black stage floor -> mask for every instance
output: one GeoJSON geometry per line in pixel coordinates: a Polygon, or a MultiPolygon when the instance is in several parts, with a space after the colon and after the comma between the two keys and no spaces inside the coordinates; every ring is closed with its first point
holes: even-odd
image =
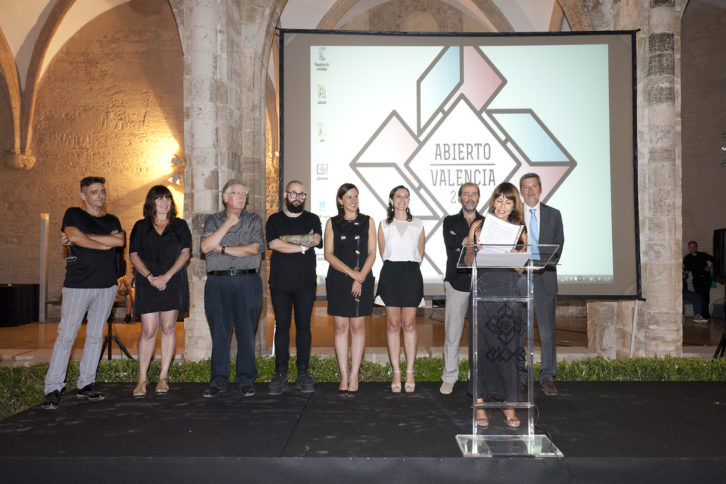
{"type": "MultiPolygon", "coordinates": [[[[201,398],[204,384],[173,384],[169,396],[132,400],[132,384],[101,384],[107,398],[102,402],[76,401],[74,391],[65,395],[58,410],[49,411],[36,407],[0,421],[0,482],[154,481],[159,482],[379,482],[526,482],[726,482],[726,383],[560,382],[561,396],[551,399],[538,394],[537,433],[546,433],[565,455],[564,459],[503,458],[462,459],[454,435],[471,433],[471,401],[460,383],[451,397],[438,394],[439,383],[418,383],[415,394],[392,395],[386,383],[363,383],[355,397],[338,396],[336,384],[317,384],[315,393],[306,395],[293,391],[276,398],[265,395],[265,385],[258,385],[258,395],[247,399],[234,390],[212,399],[201,398]]],[[[492,433],[506,433],[500,414],[491,413],[492,433]]]]}

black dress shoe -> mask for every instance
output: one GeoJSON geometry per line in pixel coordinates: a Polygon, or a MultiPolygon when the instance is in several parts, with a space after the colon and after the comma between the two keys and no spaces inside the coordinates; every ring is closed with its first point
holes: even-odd
{"type": "Polygon", "coordinates": [[[288,378],[286,373],[275,373],[272,378],[270,382],[268,387],[268,391],[269,395],[274,396],[278,396],[287,391],[288,378]]]}
{"type": "Polygon", "coordinates": [[[54,390],[46,395],[42,407],[44,409],[55,410],[58,406],[61,398],[61,394],[59,390],[54,390]]]}
{"type": "Polygon", "coordinates": [[[77,391],[77,399],[92,401],[102,401],[104,398],[104,394],[96,389],[95,384],[96,383],[92,383],[88,385],[77,391]]]}
{"type": "Polygon", "coordinates": [[[314,392],[314,381],[313,379],[307,370],[298,373],[296,381],[296,388],[302,393],[310,393],[314,392]]]}
{"type": "Polygon", "coordinates": [[[223,392],[224,391],[216,387],[210,385],[203,393],[203,397],[208,398],[212,398],[217,396],[218,394],[223,392]]]}
{"type": "Polygon", "coordinates": [[[240,387],[240,391],[244,397],[250,397],[254,396],[256,392],[254,386],[252,385],[248,385],[246,386],[240,387]]]}

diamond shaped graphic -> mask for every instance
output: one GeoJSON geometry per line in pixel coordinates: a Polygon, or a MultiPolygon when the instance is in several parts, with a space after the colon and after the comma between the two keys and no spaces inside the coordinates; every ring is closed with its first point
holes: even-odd
{"type": "Polygon", "coordinates": [[[424,179],[435,199],[443,203],[442,209],[444,213],[456,213],[460,208],[457,200],[451,201],[451,190],[457,190],[461,184],[470,182],[479,185],[481,192],[481,199],[485,201],[495,186],[508,179],[519,166],[519,161],[497,137],[465,97],[460,97],[451,110],[444,117],[405,165],[413,175],[424,179]]]}
{"type": "Polygon", "coordinates": [[[527,109],[513,109],[509,110],[487,110],[496,125],[505,133],[506,138],[505,142],[511,142],[517,151],[523,154],[523,163],[511,179],[516,182],[525,173],[534,172],[538,173],[541,179],[542,193],[541,200],[546,203],[551,196],[575,168],[577,164],[574,159],[534,111],[527,109]]]}
{"type": "Polygon", "coordinates": [[[421,76],[417,82],[418,108],[418,132],[423,131],[447,99],[451,98],[455,89],[461,85],[462,72],[460,58],[460,48],[453,46],[444,49],[421,76]]]}
{"type": "Polygon", "coordinates": [[[400,183],[410,189],[412,213],[423,221],[426,229],[427,248],[424,263],[442,276],[446,263],[437,255],[445,252],[440,232],[443,216],[460,211],[457,193],[462,183],[475,183],[479,188],[484,205],[497,184],[508,181],[516,184],[523,173],[535,171],[542,177],[543,201],[548,200],[576,166],[576,161],[532,109],[486,109],[508,82],[480,48],[471,46],[452,46],[442,48],[417,80],[417,117],[409,123],[395,110],[391,111],[350,162],[351,169],[372,193],[382,208],[386,209],[389,190],[400,183]]]}
{"type": "MultiPolygon", "coordinates": [[[[506,83],[502,75],[482,52],[479,48],[472,46],[466,46],[462,48],[462,61],[463,83],[459,86],[452,99],[456,99],[461,93],[470,101],[477,111],[481,111],[484,107],[489,104],[506,83]]],[[[445,106],[445,110],[449,110],[450,106],[445,106]]]]}

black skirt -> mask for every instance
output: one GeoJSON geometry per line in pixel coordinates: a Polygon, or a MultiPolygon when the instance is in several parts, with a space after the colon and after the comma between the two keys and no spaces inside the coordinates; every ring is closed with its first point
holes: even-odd
{"type": "Polygon", "coordinates": [[[361,295],[358,297],[353,297],[351,293],[353,281],[350,277],[336,270],[330,266],[326,279],[326,288],[328,304],[327,313],[332,316],[351,317],[361,317],[368,316],[372,313],[373,301],[374,278],[370,272],[362,285],[361,295]]]}
{"type": "Polygon", "coordinates": [[[381,271],[379,281],[377,292],[385,306],[398,307],[418,307],[423,297],[423,281],[420,269],[420,263],[413,261],[396,262],[386,260],[381,271]]]}

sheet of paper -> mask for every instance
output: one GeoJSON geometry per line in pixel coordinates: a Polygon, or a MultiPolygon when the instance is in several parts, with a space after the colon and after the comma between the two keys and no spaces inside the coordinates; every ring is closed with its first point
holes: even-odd
{"type": "Polygon", "coordinates": [[[490,246],[479,249],[489,253],[505,253],[511,251],[515,246],[525,226],[508,223],[492,215],[488,215],[484,220],[478,243],[490,246]]]}

